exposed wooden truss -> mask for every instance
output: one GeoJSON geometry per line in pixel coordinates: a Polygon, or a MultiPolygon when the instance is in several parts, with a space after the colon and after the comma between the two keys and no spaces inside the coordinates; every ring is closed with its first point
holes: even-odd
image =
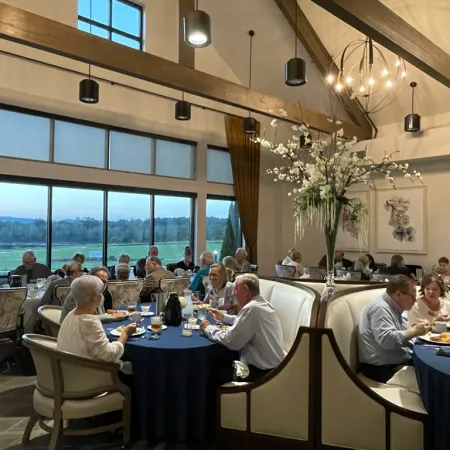
{"type": "Polygon", "coordinates": [[[450,56],[439,47],[409,24],[378,0],[312,0],[312,1],[343,21],[366,35],[444,85],[450,88],[450,56]]]}
{"type": "MultiPolygon", "coordinates": [[[[274,0],[299,40],[303,45],[319,71],[323,77],[330,73],[336,75],[339,71],[332,58],[304,13],[298,4],[296,0],[274,0]]],[[[361,108],[357,100],[352,100],[348,91],[343,91],[340,97],[341,102],[347,113],[354,123],[364,129],[369,139],[371,137],[372,127],[366,115],[361,108]]]]}
{"type": "MultiPolygon", "coordinates": [[[[274,118],[278,118],[293,123],[306,123],[315,130],[329,131],[329,125],[326,115],[297,105],[275,97],[250,90],[244,86],[193,69],[145,52],[139,51],[81,31],[75,28],[0,2],[0,37],[12,41],[137,78],[219,102],[274,118]],[[288,112],[286,118],[281,110],[288,112]]],[[[351,123],[342,123],[347,137],[355,136],[362,140],[368,137],[363,129],[351,123]]]]}

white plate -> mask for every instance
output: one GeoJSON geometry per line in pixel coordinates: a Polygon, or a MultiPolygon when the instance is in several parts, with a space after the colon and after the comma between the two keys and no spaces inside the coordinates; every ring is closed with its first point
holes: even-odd
{"type": "MultiPolygon", "coordinates": [[[[145,328],[143,327],[139,327],[136,332],[132,335],[132,337],[141,336],[139,335],[145,334],[145,328]]],[[[117,331],[117,329],[114,329],[109,333],[113,336],[119,337],[121,336],[121,332],[117,331]]]]}
{"type": "MultiPolygon", "coordinates": [[[[142,317],[149,317],[155,315],[155,313],[150,311],[148,312],[137,311],[135,312],[140,312],[142,317]]],[[[127,317],[135,313],[130,313],[127,311],[123,311],[127,317]]]]}
{"type": "MultiPolygon", "coordinates": [[[[167,325],[162,325],[162,330],[166,330],[167,329],[167,325]]],[[[151,331],[153,331],[150,325],[149,327],[148,325],[147,329],[151,331]]]]}
{"type": "Polygon", "coordinates": [[[439,333],[432,333],[430,332],[423,336],[419,336],[419,338],[425,341],[434,344],[432,345],[437,345],[450,346],[450,342],[442,342],[431,340],[431,337],[434,336],[438,336],[441,334],[439,333]]]}

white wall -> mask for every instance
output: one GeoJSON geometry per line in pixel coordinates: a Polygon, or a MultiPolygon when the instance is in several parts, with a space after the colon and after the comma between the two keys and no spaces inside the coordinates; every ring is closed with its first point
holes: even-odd
{"type": "MultiPolygon", "coordinates": [[[[98,105],[83,105],[78,100],[78,90],[79,76],[0,54],[0,102],[57,114],[173,137],[197,141],[198,175],[196,181],[114,172],[98,169],[68,166],[0,157],[0,173],[4,174],[128,186],[144,186],[150,189],[196,192],[198,201],[197,220],[197,254],[204,250],[206,235],[206,194],[233,195],[232,186],[206,183],[206,146],[211,145],[226,146],[223,115],[194,108],[190,122],[179,122],[174,119],[174,106],[173,102],[104,83],[100,83],[100,101],[98,105]]],[[[176,62],[178,58],[178,0],[147,0],[142,2],[148,11],[145,17],[145,50],[176,62]]],[[[263,176],[261,183],[258,243],[260,274],[273,275],[273,262],[280,253],[281,236],[273,238],[274,230],[281,230],[282,205],[279,201],[281,189],[263,176]]],[[[62,0],[9,0],[8,3],[73,26],[77,24],[77,0],[64,0],[64,9],[61,9],[62,0]]],[[[235,82],[240,82],[212,46],[206,49],[196,50],[196,68],[235,82]]],[[[87,72],[87,65],[12,43],[1,41],[0,49],[30,57],[75,70],[87,72]]],[[[172,90],[93,67],[92,74],[155,92],[178,96],[172,90]]],[[[243,113],[237,110],[200,99],[194,99],[204,105],[213,105],[223,111],[243,113]]],[[[264,154],[261,161],[262,171],[269,163],[270,155],[264,154]]]]}

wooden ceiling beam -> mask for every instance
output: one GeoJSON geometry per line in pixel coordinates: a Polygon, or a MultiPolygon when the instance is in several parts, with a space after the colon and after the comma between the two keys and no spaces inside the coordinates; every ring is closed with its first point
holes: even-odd
{"type": "MultiPolygon", "coordinates": [[[[306,16],[298,4],[296,0],[274,0],[280,10],[283,14],[291,28],[304,47],[319,71],[324,78],[330,73],[337,75],[339,70],[322,42],[306,16]]],[[[341,103],[352,121],[363,129],[367,134],[367,139],[372,138],[372,127],[366,115],[361,108],[358,101],[350,98],[350,93],[346,91],[340,95],[341,103]]]]}
{"type": "MultiPolygon", "coordinates": [[[[250,90],[246,87],[173,62],[151,54],[133,49],[81,31],[75,28],[0,2],[0,38],[12,41],[116,72],[178,90],[235,107],[245,109],[255,113],[293,123],[305,123],[315,130],[329,131],[328,116],[275,97],[250,90]],[[286,118],[283,110],[287,112],[286,118]]],[[[350,123],[342,123],[346,137],[366,138],[363,128],[350,123]]]]}
{"type": "Polygon", "coordinates": [[[340,19],[405,60],[444,85],[450,88],[450,56],[444,51],[378,0],[312,0],[312,1],[340,19]]]}
{"type": "Polygon", "coordinates": [[[184,40],[184,26],[183,19],[186,14],[190,11],[195,9],[195,0],[179,0],[179,58],[178,60],[179,64],[195,69],[195,49],[186,44],[184,40]]]}

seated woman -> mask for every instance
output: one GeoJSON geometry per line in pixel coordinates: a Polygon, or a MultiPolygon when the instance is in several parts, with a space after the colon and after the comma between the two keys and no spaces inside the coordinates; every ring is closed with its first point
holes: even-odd
{"type": "Polygon", "coordinates": [[[370,268],[370,260],[367,255],[361,255],[355,262],[354,267],[354,271],[359,272],[361,272],[361,280],[370,280],[372,271],[370,268]]]}
{"type": "MultiPolygon", "coordinates": [[[[226,267],[220,263],[218,264],[212,264],[209,273],[210,283],[206,292],[203,303],[209,304],[211,307],[223,310],[233,310],[235,303],[235,299],[232,292],[233,290],[233,283],[228,282],[226,267]]],[[[197,299],[197,303],[201,303],[197,299]]]]}
{"type": "Polygon", "coordinates": [[[450,301],[442,299],[448,294],[448,289],[444,283],[442,277],[434,274],[426,274],[423,278],[420,290],[421,297],[417,301],[408,313],[408,317],[411,327],[421,320],[434,321],[448,321],[450,318],[450,301]]]}
{"type": "Polygon", "coordinates": [[[78,355],[107,362],[118,362],[124,352],[124,346],[128,339],[136,330],[136,324],[131,324],[125,327],[117,341],[109,342],[99,318],[95,313],[101,302],[104,285],[102,281],[97,276],[87,275],[74,280],[71,286],[71,291],[76,301],[77,307],[68,314],[62,324],[58,335],[57,346],[58,350],[65,351],[78,355]]]}
{"type": "Polygon", "coordinates": [[[283,265],[293,266],[296,268],[295,272],[293,276],[295,277],[299,277],[303,275],[304,271],[304,269],[302,263],[302,257],[300,251],[293,249],[289,254],[289,256],[283,261],[283,265]]]}
{"type": "Polygon", "coordinates": [[[369,260],[369,267],[367,267],[373,271],[371,272],[375,272],[376,268],[375,260],[371,254],[367,254],[365,255],[369,260]]]}
{"type": "Polygon", "coordinates": [[[381,269],[380,268],[380,273],[384,274],[393,275],[397,275],[401,274],[411,276],[410,270],[405,266],[404,262],[404,258],[400,255],[393,255],[391,259],[391,265],[388,267],[381,269]]]}
{"type": "Polygon", "coordinates": [[[222,263],[226,269],[227,273],[231,273],[231,277],[229,274],[228,279],[233,281],[236,273],[238,274],[241,273],[241,266],[240,266],[235,258],[231,256],[227,256],[223,258],[222,263]]]}

